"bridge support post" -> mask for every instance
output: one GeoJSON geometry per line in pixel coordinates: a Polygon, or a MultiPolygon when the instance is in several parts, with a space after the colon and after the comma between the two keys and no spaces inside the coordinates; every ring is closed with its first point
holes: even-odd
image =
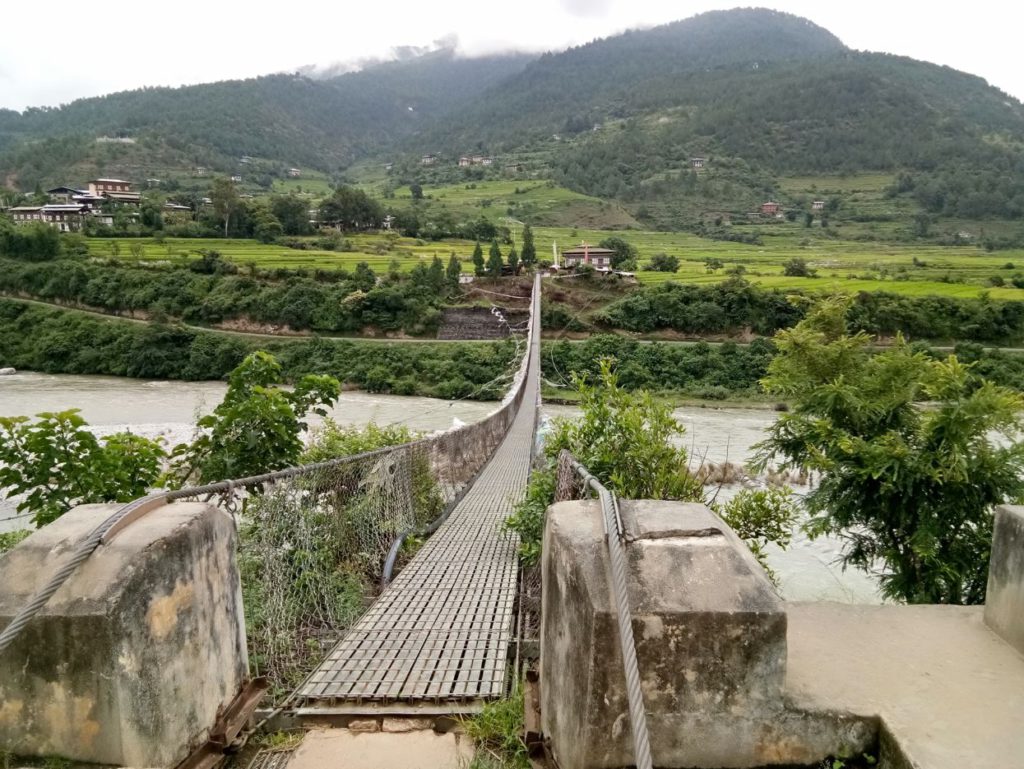
{"type": "MultiPolygon", "coordinates": [[[[97,550],[72,576],[0,658],[0,746],[18,756],[59,756],[76,761],[123,766],[172,767],[208,738],[221,710],[242,690],[248,672],[239,575],[235,557],[237,536],[232,518],[213,506],[197,503],[178,503],[161,508],[130,525],[97,550]]],[[[62,563],[78,542],[119,505],[80,506],[31,536],[0,559],[0,627],[5,625],[30,596],[62,563]]]]}
{"type": "MultiPolygon", "coordinates": [[[[663,767],[757,767],[775,764],[811,764],[841,749],[864,750],[874,739],[875,726],[864,719],[838,716],[823,717],[787,709],[783,695],[787,653],[787,619],[783,604],[749,550],[723,522],[702,505],[656,501],[620,501],[629,562],[628,590],[654,766],[663,767]]],[[[610,769],[634,763],[625,680],[609,583],[608,564],[598,501],[561,502],[548,509],[542,558],[543,606],[541,646],[541,709],[543,730],[561,769],[610,769]]]]}

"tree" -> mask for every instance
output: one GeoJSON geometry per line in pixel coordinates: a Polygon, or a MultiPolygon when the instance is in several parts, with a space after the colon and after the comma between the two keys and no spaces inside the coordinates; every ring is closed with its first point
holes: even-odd
{"type": "Polygon", "coordinates": [[[629,392],[620,386],[610,358],[601,358],[599,375],[593,379],[573,373],[572,383],[579,395],[580,418],[574,420],[558,419],[544,448],[550,466],[532,473],[525,500],[507,521],[507,526],[521,536],[521,555],[526,563],[534,563],[539,557],[545,510],[553,500],[555,489],[555,460],[562,449],[568,450],[607,487],[624,498],[702,501],[702,485],[689,471],[688,452],[679,445],[686,428],[673,417],[671,406],[646,392],[629,392]]]}
{"type": "Polygon", "coordinates": [[[507,258],[508,265],[514,275],[519,273],[519,256],[513,243],[510,248],[507,258]]]}
{"type": "Polygon", "coordinates": [[[229,226],[231,218],[236,212],[240,205],[240,199],[234,183],[229,179],[221,177],[213,180],[210,196],[215,215],[224,222],[224,238],[228,237],[229,226]]]}
{"type": "Polygon", "coordinates": [[[453,252],[450,256],[446,270],[446,276],[450,289],[453,291],[458,289],[461,273],[461,263],[453,252]]]}
{"type": "Polygon", "coordinates": [[[168,479],[179,486],[192,482],[205,483],[254,475],[285,468],[297,462],[303,448],[301,433],[308,427],[302,419],[310,412],[324,416],[326,407],[334,403],[340,392],[340,384],[333,377],[318,375],[303,376],[290,391],[280,387],[282,376],[281,365],[268,352],[258,351],[248,355],[229,377],[227,394],[212,413],[201,418],[197,425],[203,431],[193,443],[175,447],[168,479]]]}
{"type": "Polygon", "coordinates": [[[653,256],[651,260],[644,268],[648,270],[673,273],[678,271],[680,263],[679,258],[673,255],[669,255],[664,253],[658,253],[653,256]]]}
{"type": "Polygon", "coordinates": [[[600,247],[612,250],[614,254],[611,259],[611,267],[614,269],[631,269],[635,268],[636,260],[638,255],[637,248],[620,237],[609,237],[599,242],[600,247]]]}
{"type": "Polygon", "coordinates": [[[783,275],[791,277],[799,277],[810,278],[816,276],[816,271],[809,266],[807,262],[803,258],[795,257],[786,262],[783,266],[783,275]]]}
{"type": "Polygon", "coordinates": [[[479,241],[477,241],[472,255],[472,261],[474,265],[474,271],[476,276],[483,276],[485,273],[485,264],[482,247],[479,241]]]}
{"type": "Polygon", "coordinates": [[[103,502],[128,502],[145,495],[157,482],[165,452],[159,443],[128,433],[111,434],[101,442],[88,428],[78,410],[39,413],[35,422],[25,417],[0,417],[0,486],[9,496],[26,495],[16,509],[33,513],[33,521],[38,527],[52,522],[76,505],[103,502]]]}
{"type": "Polygon", "coordinates": [[[384,215],[383,208],[364,191],[340,185],[330,197],[321,203],[319,210],[319,218],[321,222],[345,231],[360,230],[379,228],[383,222],[384,215]]]}
{"type": "Polygon", "coordinates": [[[871,338],[863,333],[848,335],[845,320],[851,301],[837,298],[821,302],[795,327],[775,335],[778,352],[761,384],[768,393],[787,398],[793,409],[780,417],[758,449],[756,466],[762,469],[779,456],[784,466],[821,472],[821,481],[804,499],[811,518],[807,527],[812,536],[829,533],[844,538],[843,563],[877,573],[885,596],[913,603],[980,603],[985,596],[994,506],[1024,492],[1024,445],[1020,441],[1024,396],[980,378],[954,356],[939,361],[915,350],[902,339],[879,353],[871,349],[871,338]]]}
{"type": "Polygon", "coordinates": [[[263,243],[273,243],[283,232],[283,228],[281,223],[278,219],[266,205],[253,206],[250,212],[250,218],[253,236],[263,243]]]}
{"type": "Polygon", "coordinates": [[[489,251],[489,255],[487,263],[487,273],[490,277],[494,278],[501,277],[503,265],[502,255],[497,240],[492,240],[489,251]]]}
{"type": "Polygon", "coordinates": [[[423,191],[422,186],[418,183],[412,183],[410,187],[411,196],[413,200],[423,200],[423,191]]]}
{"type": "Polygon", "coordinates": [[[308,234],[311,230],[309,219],[309,203],[296,195],[279,195],[271,198],[270,209],[279,222],[285,235],[294,236],[308,234]]]}
{"type": "Polygon", "coordinates": [[[520,261],[524,268],[529,269],[536,263],[537,259],[533,232],[529,224],[525,224],[522,236],[522,249],[519,256],[520,261]]]}
{"type": "Polygon", "coordinates": [[[804,218],[804,228],[810,228],[814,220],[814,215],[810,212],[806,212],[804,218]]]}

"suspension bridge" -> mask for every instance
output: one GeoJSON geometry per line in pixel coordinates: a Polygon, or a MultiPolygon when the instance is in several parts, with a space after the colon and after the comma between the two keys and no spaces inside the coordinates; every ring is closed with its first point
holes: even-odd
{"type": "Polygon", "coordinates": [[[463,713],[466,704],[498,698],[506,693],[508,652],[512,636],[518,562],[516,536],[502,525],[525,490],[533,453],[539,400],[539,280],[531,307],[531,325],[522,379],[518,383],[519,408],[503,440],[446,520],[298,690],[299,714],[363,712],[368,702],[399,710],[410,705],[433,705],[463,713]]]}

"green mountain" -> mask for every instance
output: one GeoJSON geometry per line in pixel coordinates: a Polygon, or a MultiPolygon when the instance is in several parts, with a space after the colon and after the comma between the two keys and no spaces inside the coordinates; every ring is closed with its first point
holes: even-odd
{"type": "Polygon", "coordinates": [[[411,59],[375,65],[360,71],[323,80],[292,74],[177,88],[147,88],[77,101],[58,108],[0,112],[0,172],[14,175],[21,188],[61,181],[69,166],[80,164],[99,166],[99,172],[110,173],[107,163],[137,176],[142,155],[157,152],[162,155],[162,164],[187,168],[197,165],[226,170],[235,168],[242,155],[332,172],[415,131],[432,118],[453,112],[490,86],[521,70],[532,57],[522,53],[471,59],[456,56],[451,50],[442,50],[411,59]],[[146,153],[137,153],[109,143],[96,147],[97,137],[129,137],[146,146],[146,153]]]}
{"type": "Polygon", "coordinates": [[[90,173],[124,173],[136,178],[200,164],[223,172],[237,167],[241,154],[260,158],[259,174],[279,175],[291,164],[333,174],[365,158],[396,160],[391,186],[479,178],[483,169],[456,169],[454,159],[467,152],[501,156],[491,175],[507,160],[524,163],[526,175],[552,179],[578,192],[625,203],[647,223],[670,227],[699,211],[742,211],[778,191],[780,177],[877,171],[900,177],[891,194],[912,197],[927,211],[947,216],[1021,218],[1024,214],[1024,105],[976,77],[947,68],[896,56],[851,51],[831,33],[799,17],[761,8],[707,13],[653,29],[633,31],[541,57],[513,55],[467,60],[442,51],[326,79],[282,75],[174,89],[143,89],[20,114],[0,111],[0,179],[25,189],[90,173]],[[104,135],[136,138],[136,148],[94,142],[104,135]],[[419,167],[420,153],[438,152],[443,160],[433,170],[419,167]],[[708,159],[699,173],[690,168],[694,155],[708,159]]]}

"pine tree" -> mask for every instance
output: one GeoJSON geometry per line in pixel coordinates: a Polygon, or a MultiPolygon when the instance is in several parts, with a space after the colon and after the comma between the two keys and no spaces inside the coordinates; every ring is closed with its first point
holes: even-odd
{"type": "Polygon", "coordinates": [[[452,253],[448,262],[446,273],[447,280],[450,287],[453,291],[459,287],[459,281],[461,273],[461,262],[457,259],[455,254],[452,253]]]}
{"type": "Polygon", "coordinates": [[[513,243],[507,257],[507,261],[513,275],[518,274],[520,259],[516,251],[514,244],[513,243]]]}
{"type": "Polygon", "coordinates": [[[485,273],[485,265],[482,248],[480,242],[477,240],[472,256],[472,261],[474,265],[474,271],[476,276],[483,276],[485,273]]]}
{"type": "Polygon", "coordinates": [[[524,228],[522,236],[523,240],[522,250],[520,256],[520,261],[525,268],[530,268],[536,261],[536,251],[534,242],[534,238],[531,227],[527,224],[524,228]]]}
{"type": "Polygon", "coordinates": [[[501,252],[497,240],[493,240],[490,247],[489,256],[487,264],[487,273],[493,278],[501,277],[503,262],[501,252]]]}

